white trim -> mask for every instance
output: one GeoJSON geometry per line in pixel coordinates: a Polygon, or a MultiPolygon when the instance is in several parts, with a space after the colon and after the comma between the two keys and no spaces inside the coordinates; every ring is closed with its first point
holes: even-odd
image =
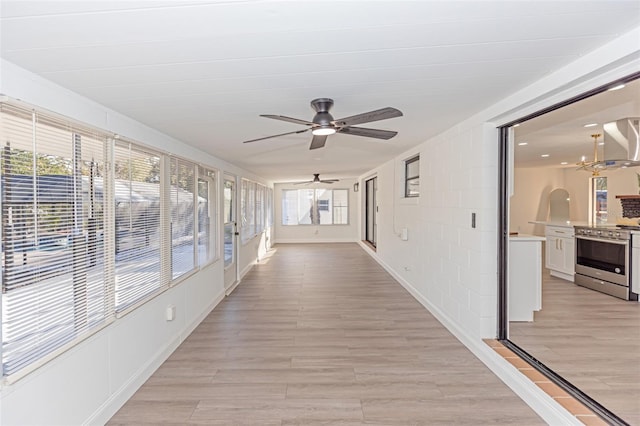
{"type": "Polygon", "coordinates": [[[252,261],[244,268],[240,271],[239,279],[237,280],[238,284],[242,279],[252,268],[256,263],[257,265],[257,261],[252,261]]]}
{"type": "Polygon", "coordinates": [[[133,395],[145,382],[166,360],[206,317],[225,297],[224,291],[221,291],[214,299],[207,309],[197,317],[180,332],[176,337],[171,340],[143,365],[119,389],[115,390],[103,404],[90,416],[84,421],[83,425],[106,424],[109,420],[133,395]]]}
{"type": "Polygon", "coordinates": [[[291,239],[276,239],[274,244],[295,244],[318,243],[354,243],[359,241],[355,238],[315,238],[311,239],[297,238],[291,239]]]}
{"type": "Polygon", "coordinates": [[[358,242],[368,254],[375,260],[419,302],[446,328],[499,378],[511,389],[545,421],[549,424],[576,425],[584,425],[580,421],[541,389],[482,341],[470,336],[444,313],[425,298],[408,282],[397,273],[363,242],[358,242]]]}
{"type": "Polygon", "coordinates": [[[225,295],[228,296],[234,291],[236,287],[240,284],[241,280],[237,279],[239,280],[234,281],[226,290],[225,288],[225,295]]]}

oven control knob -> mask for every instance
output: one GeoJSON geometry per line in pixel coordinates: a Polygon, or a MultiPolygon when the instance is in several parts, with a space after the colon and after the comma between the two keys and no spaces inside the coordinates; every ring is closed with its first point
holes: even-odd
{"type": "Polygon", "coordinates": [[[613,231],[609,231],[608,233],[609,237],[613,237],[613,231]]]}
{"type": "Polygon", "coordinates": [[[621,235],[620,232],[616,232],[616,237],[619,238],[620,238],[621,235]]]}
{"type": "Polygon", "coordinates": [[[597,235],[600,236],[602,235],[602,231],[598,230],[600,231],[597,231],[597,235]]]}

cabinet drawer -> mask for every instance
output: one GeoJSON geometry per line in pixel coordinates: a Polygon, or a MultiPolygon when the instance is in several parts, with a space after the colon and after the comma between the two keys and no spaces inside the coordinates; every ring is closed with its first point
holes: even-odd
{"type": "Polygon", "coordinates": [[[546,237],[547,236],[552,236],[569,238],[573,238],[574,236],[574,228],[562,227],[553,227],[547,226],[545,230],[546,237]]]}

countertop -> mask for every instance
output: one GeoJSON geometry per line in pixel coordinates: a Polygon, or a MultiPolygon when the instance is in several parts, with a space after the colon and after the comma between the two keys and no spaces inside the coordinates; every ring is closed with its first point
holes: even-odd
{"type": "Polygon", "coordinates": [[[525,241],[546,241],[545,237],[538,236],[526,234],[519,234],[515,235],[510,235],[509,237],[510,241],[514,242],[525,241]]]}
{"type": "Polygon", "coordinates": [[[589,226],[590,224],[585,221],[530,221],[527,223],[533,224],[537,224],[541,225],[550,226],[562,227],[571,228],[577,226],[589,226]]]}

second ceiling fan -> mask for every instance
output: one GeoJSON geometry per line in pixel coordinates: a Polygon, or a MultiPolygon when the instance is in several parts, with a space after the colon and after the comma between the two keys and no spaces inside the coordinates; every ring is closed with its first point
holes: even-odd
{"type": "Polygon", "coordinates": [[[321,175],[319,173],[315,173],[314,175],[313,173],[313,180],[307,181],[295,182],[292,184],[297,185],[303,184],[307,185],[313,183],[321,183],[332,184],[339,181],[339,179],[320,179],[319,175],[321,175]]]}
{"type": "Polygon", "coordinates": [[[310,149],[316,149],[324,147],[328,136],[337,133],[347,134],[356,136],[369,137],[387,140],[395,136],[398,132],[385,130],[359,127],[353,127],[354,125],[393,118],[403,116],[402,112],[395,108],[388,107],[335,120],[329,112],[333,104],[333,100],[328,98],[319,98],[311,101],[311,107],[317,112],[311,121],[303,120],[280,115],[260,115],[263,117],[300,124],[308,126],[307,128],[295,131],[245,141],[242,143],[249,143],[286,135],[303,133],[311,130],[313,137],[311,142],[310,149]]]}

